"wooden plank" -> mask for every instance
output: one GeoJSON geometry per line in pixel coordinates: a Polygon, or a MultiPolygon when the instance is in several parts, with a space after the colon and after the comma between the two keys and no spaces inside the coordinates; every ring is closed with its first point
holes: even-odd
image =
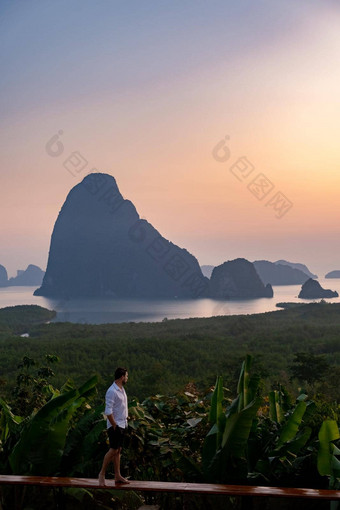
{"type": "MultiPolygon", "coordinates": [[[[184,483],[153,481],[139,481],[133,480],[128,484],[117,484],[112,480],[106,480],[106,488],[117,490],[128,490],[148,492],[167,492],[190,493],[212,495],[214,494],[236,496],[252,496],[288,498],[294,498],[336,500],[340,500],[340,491],[305,488],[272,487],[260,486],[254,486],[196,483],[184,483]]],[[[0,475],[0,485],[29,485],[55,487],[78,487],[90,489],[104,488],[98,484],[98,479],[82,478],[30,476],[6,475],[0,475]]]]}

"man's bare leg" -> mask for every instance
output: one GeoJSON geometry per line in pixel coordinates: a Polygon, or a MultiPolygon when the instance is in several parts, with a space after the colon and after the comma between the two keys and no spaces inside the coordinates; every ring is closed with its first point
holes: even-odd
{"type": "Polygon", "coordinates": [[[114,458],[114,453],[118,450],[112,450],[114,449],[110,448],[104,457],[102,466],[101,471],[100,471],[98,476],[99,484],[105,486],[105,476],[107,468],[110,463],[114,458]]]}
{"type": "Polygon", "coordinates": [[[120,470],[120,464],[121,452],[121,448],[114,450],[115,452],[113,459],[114,468],[115,476],[115,482],[118,483],[129,483],[129,481],[121,475],[120,470]]]}

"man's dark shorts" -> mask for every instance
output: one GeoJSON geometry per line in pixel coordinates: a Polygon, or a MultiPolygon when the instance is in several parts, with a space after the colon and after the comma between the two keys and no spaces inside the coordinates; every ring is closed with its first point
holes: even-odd
{"type": "Polygon", "coordinates": [[[117,425],[115,428],[111,427],[107,430],[109,438],[109,440],[110,448],[115,449],[121,448],[123,446],[123,442],[126,428],[122,428],[117,425]]]}

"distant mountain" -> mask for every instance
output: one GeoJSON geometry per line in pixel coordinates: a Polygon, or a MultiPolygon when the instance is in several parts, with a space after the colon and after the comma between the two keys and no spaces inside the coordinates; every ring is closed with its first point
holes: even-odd
{"type": "Polygon", "coordinates": [[[273,291],[271,285],[264,286],[257,273],[253,264],[245,259],[239,258],[231,261],[228,261],[221,265],[214,268],[212,274],[210,282],[210,297],[220,299],[239,299],[237,298],[247,299],[263,297],[273,297],[273,291]]]}
{"type": "Polygon", "coordinates": [[[297,269],[292,268],[288,265],[284,265],[270,262],[265,260],[260,260],[253,263],[260,278],[265,285],[269,283],[272,285],[291,285],[302,284],[309,279],[308,275],[297,269]]]}
{"type": "Polygon", "coordinates": [[[207,295],[209,282],[203,275],[196,258],[184,249],[180,248],[166,239],[148,221],[140,219],[133,203],[123,198],[113,177],[102,173],[91,173],[70,191],[56,221],[52,235],[47,269],[41,288],[36,290],[35,295],[65,297],[103,297],[107,296],[125,298],[193,298],[207,295]]]}
{"type": "Polygon", "coordinates": [[[325,278],[330,278],[328,279],[335,278],[340,278],[340,270],[335,270],[330,272],[325,275],[325,278]]]}
{"type": "Polygon", "coordinates": [[[0,265],[0,287],[6,287],[8,284],[8,276],[6,268],[4,266],[0,265]]]}
{"type": "Polygon", "coordinates": [[[202,265],[201,268],[202,272],[204,276],[210,279],[212,272],[215,266],[209,265],[202,265]]]}
{"type": "Polygon", "coordinates": [[[323,289],[318,281],[314,280],[310,278],[303,284],[300,292],[298,296],[299,298],[308,299],[331,298],[339,296],[337,292],[327,289],[323,289]]]}
{"type": "Polygon", "coordinates": [[[287,265],[295,269],[297,269],[301,271],[311,278],[315,279],[319,277],[318,276],[310,272],[307,266],[301,263],[295,263],[289,262],[285,260],[279,260],[275,262],[275,264],[282,265],[287,265]]]}
{"type": "Polygon", "coordinates": [[[25,270],[17,270],[17,276],[13,277],[8,280],[8,286],[34,286],[41,285],[45,272],[35,265],[30,264],[25,270]]]}

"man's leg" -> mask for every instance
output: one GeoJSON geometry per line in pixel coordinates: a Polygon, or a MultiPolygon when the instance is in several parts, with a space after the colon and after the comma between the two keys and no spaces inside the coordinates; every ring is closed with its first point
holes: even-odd
{"type": "Polygon", "coordinates": [[[115,476],[115,482],[122,483],[129,483],[129,481],[121,475],[120,470],[120,464],[121,452],[122,448],[117,449],[119,450],[115,450],[115,453],[113,459],[114,468],[115,476]]]}
{"type": "Polygon", "coordinates": [[[114,459],[115,452],[117,452],[118,451],[111,448],[110,448],[104,457],[102,467],[98,477],[100,486],[101,485],[105,485],[105,476],[107,468],[111,461],[115,460],[114,459]]]}

